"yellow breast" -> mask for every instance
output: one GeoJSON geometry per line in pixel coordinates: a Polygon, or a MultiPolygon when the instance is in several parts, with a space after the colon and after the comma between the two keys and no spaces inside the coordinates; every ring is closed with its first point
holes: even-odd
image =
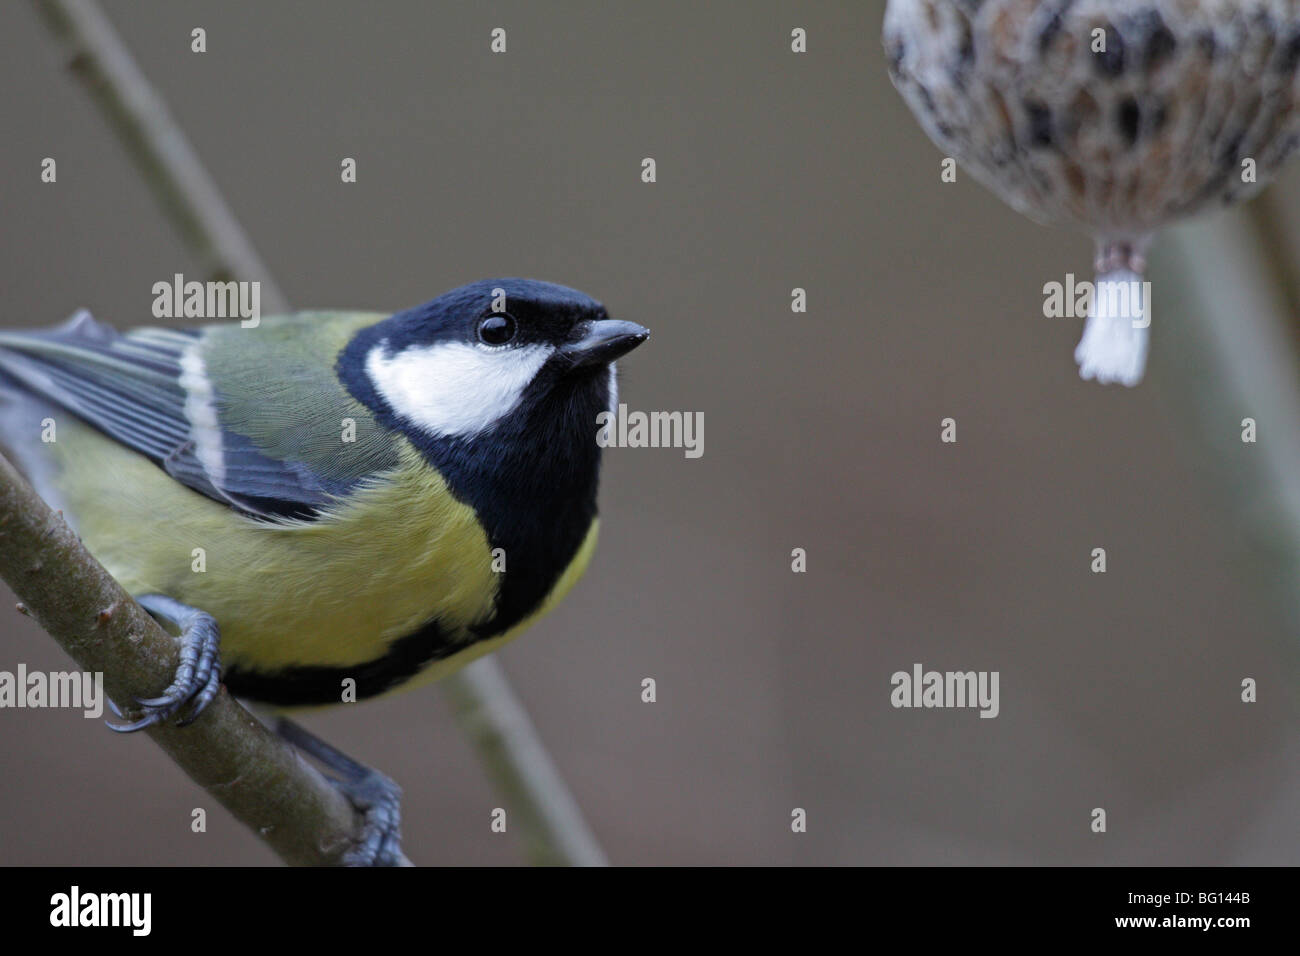
{"type": "MultiPolygon", "coordinates": [[[[473,510],[453,497],[444,482],[408,443],[401,441],[400,466],[314,520],[271,524],[250,519],[177,483],[156,466],[81,423],[67,423],[52,449],[58,469],[55,484],[69,517],[92,552],[132,594],[163,593],[214,615],[221,629],[223,662],[262,672],[305,666],[348,667],[382,658],[391,642],[436,617],[443,632],[453,636],[490,616],[499,585],[486,535],[473,510]]],[[[597,538],[595,521],[576,556],[538,610],[506,634],[478,644],[429,668],[418,683],[437,678],[512,639],[566,594],[587,567],[597,538]]]]}

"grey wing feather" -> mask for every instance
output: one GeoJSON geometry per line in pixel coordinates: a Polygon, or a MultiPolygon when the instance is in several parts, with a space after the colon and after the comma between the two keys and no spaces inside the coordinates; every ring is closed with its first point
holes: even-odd
{"type": "Polygon", "coordinates": [[[310,517],[340,488],[327,488],[301,463],[277,460],[261,453],[246,436],[224,429],[220,422],[207,422],[207,430],[220,433],[220,462],[215,470],[199,456],[196,439],[198,430],[189,409],[195,398],[187,383],[187,357],[203,335],[202,330],[143,328],[122,334],[96,321],[84,309],[56,328],[36,331],[0,331],[0,381],[6,376],[31,393],[55,402],[122,444],[152,459],[182,484],[257,517],[310,517]]]}

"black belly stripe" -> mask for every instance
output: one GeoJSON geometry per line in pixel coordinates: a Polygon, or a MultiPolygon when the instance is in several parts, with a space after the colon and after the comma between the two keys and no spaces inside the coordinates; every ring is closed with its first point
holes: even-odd
{"type": "Polygon", "coordinates": [[[382,694],[415,675],[427,665],[451,656],[475,643],[475,637],[452,641],[435,621],[393,642],[383,657],[357,665],[337,667],[329,666],[296,666],[269,672],[248,670],[233,664],[224,670],[222,680],[235,696],[282,706],[312,706],[341,703],[345,678],[356,680],[356,698],[360,700],[382,694]]]}

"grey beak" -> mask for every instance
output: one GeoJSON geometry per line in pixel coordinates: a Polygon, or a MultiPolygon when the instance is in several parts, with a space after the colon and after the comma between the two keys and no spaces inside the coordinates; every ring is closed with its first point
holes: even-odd
{"type": "Polygon", "coordinates": [[[577,328],[578,339],[563,346],[561,351],[570,357],[574,367],[606,365],[630,351],[648,338],[650,331],[637,323],[621,320],[603,319],[584,322],[577,328]]]}

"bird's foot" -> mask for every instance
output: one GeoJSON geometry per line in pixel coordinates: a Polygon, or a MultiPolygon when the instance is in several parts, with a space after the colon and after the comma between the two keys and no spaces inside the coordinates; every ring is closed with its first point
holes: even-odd
{"type": "Polygon", "coordinates": [[[333,772],[328,778],[363,816],[361,837],[345,855],[344,862],[346,866],[399,866],[407,864],[400,846],[400,810],[401,790],[395,782],[381,773],[354,760],[292,721],[282,717],[276,723],[276,733],[333,772]]]}
{"type": "MultiPolygon", "coordinates": [[[[152,594],[139,597],[136,601],[153,616],[178,628],[181,645],[180,661],[171,684],[160,696],[135,700],[143,716],[127,724],[106,723],[115,732],[135,732],[166,721],[189,703],[188,714],[176,723],[180,727],[194,721],[218,693],[220,686],[219,629],[213,616],[164,595],[152,594]]],[[[110,701],[110,707],[119,718],[123,717],[121,710],[110,701]]]]}

